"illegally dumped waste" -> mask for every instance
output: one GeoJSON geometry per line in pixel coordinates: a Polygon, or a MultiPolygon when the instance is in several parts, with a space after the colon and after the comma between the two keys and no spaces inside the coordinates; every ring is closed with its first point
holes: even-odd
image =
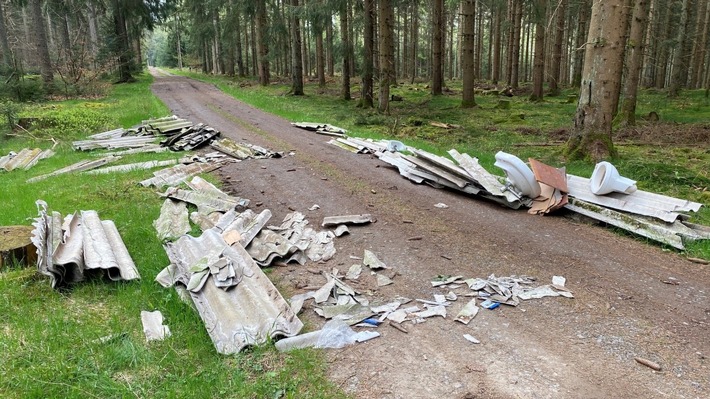
{"type": "Polygon", "coordinates": [[[87,274],[94,270],[103,270],[112,281],[140,279],[140,275],[114,223],[109,220],[100,220],[97,213],[93,210],[76,212],[63,218],[60,213],[55,211],[48,213],[45,201],[37,200],[39,215],[33,222],[32,241],[37,249],[38,265],[39,272],[50,277],[52,288],[63,288],[83,280],[87,274]]]}
{"type": "Polygon", "coordinates": [[[171,332],[168,326],[163,324],[163,316],[161,312],[156,310],[152,312],[145,311],[141,311],[141,320],[145,337],[147,342],[154,341],[161,341],[171,336],[171,332]]]}
{"type": "Polygon", "coordinates": [[[210,145],[214,149],[240,160],[253,159],[280,158],[283,154],[269,150],[265,148],[248,143],[244,144],[240,144],[228,138],[223,138],[212,141],[210,145]]]}
{"type": "Polygon", "coordinates": [[[181,163],[170,168],[162,169],[153,173],[154,177],[139,182],[139,184],[145,187],[154,186],[156,187],[173,186],[180,184],[189,178],[198,174],[210,172],[223,166],[228,160],[220,159],[213,160],[209,159],[204,162],[199,162],[181,163]]]}
{"type": "Polygon", "coordinates": [[[54,176],[67,173],[74,172],[88,171],[89,170],[98,168],[112,162],[118,161],[122,157],[118,156],[108,156],[95,160],[83,160],[76,163],[49,173],[33,177],[27,180],[27,183],[33,183],[54,176]]]}
{"type": "Polygon", "coordinates": [[[292,123],[292,125],[299,128],[315,132],[319,134],[341,137],[345,135],[347,132],[346,130],[329,124],[323,123],[297,122],[292,123]]]}
{"type": "Polygon", "coordinates": [[[595,175],[590,179],[567,174],[564,169],[558,169],[533,159],[529,160],[532,169],[516,156],[498,151],[495,164],[507,174],[505,180],[486,171],[475,158],[452,149],[448,153],[455,161],[411,147],[406,147],[407,154],[401,153],[402,149],[389,148],[387,139],[378,141],[354,137],[342,136],[328,142],[355,153],[374,154],[382,161],[396,168],[402,176],[418,184],[424,183],[436,188],[446,188],[485,198],[514,209],[526,206],[531,214],[549,214],[562,208],[682,250],[689,241],[710,240],[710,227],[689,223],[687,212],[697,212],[702,204],[635,189],[635,181],[619,175],[618,171],[609,163],[602,163],[595,168],[595,175]],[[594,194],[595,189],[599,194],[603,191],[604,195],[594,194]]]}
{"type": "Polygon", "coordinates": [[[0,171],[5,171],[10,172],[16,169],[28,170],[38,163],[40,160],[49,158],[56,154],[52,149],[42,150],[38,148],[33,149],[25,148],[18,153],[11,151],[7,155],[0,157],[0,171]]]}
{"type": "Polygon", "coordinates": [[[363,342],[380,336],[379,332],[369,331],[364,331],[356,332],[346,323],[338,319],[332,319],[326,323],[321,330],[311,332],[280,340],[276,342],[275,347],[281,352],[310,347],[317,348],[341,348],[359,342],[363,342]]]}

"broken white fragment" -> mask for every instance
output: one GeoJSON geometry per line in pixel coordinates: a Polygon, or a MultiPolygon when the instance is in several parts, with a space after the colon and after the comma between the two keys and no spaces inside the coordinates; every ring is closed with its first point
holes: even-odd
{"type": "Polygon", "coordinates": [[[372,307],[371,308],[372,312],[377,313],[386,313],[384,312],[390,313],[396,311],[401,305],[401,303],[397,301],[389,303],[380,306],[372,307]]]}
{"type": "Polygon", "coordinates": [[[447,302],[446,296],[445,295],[435,294],[434,297],[435,302],[438,304],[442,304],[447,302]]]}
{"type": "Polygon", "coordinates": [[[470,342],[474,344],[480,344],[480,341],[474,337],[469,334],[464,334],[463,337],[470,342]]]}
{"type": "Polygon", "coordinates": [[[355,338],[356,342],[364,342],[374,338],[376,338],[380,336],[380,332],[370,331],[363,331],[356,333],[355,338]]]}
{"type": "Polygon", "coordinates": [[[456,315],[455,321],[457,321],[467,325],[478,313],[480,308],[476,305],[476,301],[477,300],[473,299],[465,305],[463,309],[456,315]]]}
{"type": "Polygon", "coordinates": [[[147,311],[141,311],[141,318],[144,333],[148,342],[156,340],[160,341],[172,335],[167,325],[163,325],[163,317],[160,311],[149,312],[147,311]]]}
{"type": "Polygon", "coordinates": [[[340,225],[335,228],[334,233],[337,238],[345,234],[349,234],[350,233],[348,228],[347,225],[343,224],[340,225]]]}
{"type": "Polygon", "coordinates": [[[386,264],[377,258],[377,256],[372,252],[368,250],[364,250],[363,263],[371,269],[373,270],[386,269],[388,268],[386,264]]]}
{"type": "Polygon", "coordinates": [[[552,284],[557,286],[564,287],[566,282],[566,278],[562,276],[553,276],[552,279],[552,284]]]}
{"type": "Polygon", "coordinates": [[[522,291],[517,294],[518,298],[522,300],[537,299],[545,297],[553,297],[560,296],[561,292],[556,291],[549,285],[545,285],[533,289],[522,291]]]}
{"type": "Polygon", "coordinates": [[[443,279],[439,279],[432,281],[431,280],[432,287],[436,287],[444,285],[450,284],[458,280],[463,278],[463,276],[458,275],[460,276],[453,276],[443,279]]]}
{"type": "Polygon", "coordinates": [[[332,291],[335,286],[335,281],[332,277],[327,276],[328,282],[315,292],[313,296],[316,303],[321,303],[326,301],[330,296],[332,291]]]}
{"type": "Polygon", "coordinates": [[[449,208],[449,206],[443,203],[438,203],[433,206],[440,209],[444,209],[449,208]]]}
{"type": "Polygon", "coordinates": [[[320,209],[320,206],[317,204],[315,204],[308,208],[309,211],[314,211],[320,209]]]}
{"type": "Polygon", "coordinates": [[[456,301],[458,297],[453,291],[449,291],[449,293],[445,296],[446,300],[451,301],[456,301]]]}

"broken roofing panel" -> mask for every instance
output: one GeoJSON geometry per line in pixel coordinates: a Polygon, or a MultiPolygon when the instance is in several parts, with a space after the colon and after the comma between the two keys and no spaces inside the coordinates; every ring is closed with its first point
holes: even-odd
{"type": "Polygon", "coordinates": [[[60,169],[54,171],[50,173],[34,177],[27,180],[28,183],[39,181],[50,177],[66,173],[84,171],[94,169],[105,165],[109,163],[114,162],[122,158],[121,157],[110,156],[95,160],[84,160],[60,169]]]}
{"type": "Polygon", "coordinates": [[[583,201],[599,205],[604,207],[631,213],[653,217],[671,223],[678,219],[681,215],[677,212],[698,211],[701,204],[689,201],[638,190],[631,194],[626,194],[614,193],[606,195],[595,195],[591,192],[589,179],[568,174],[567,179],[569,190],[569,195],[583,201]]]}
{"type": "Polygon", "coordinates": [[[265,343],[270,338],[295,336],[304,327],[302,323],[267,277],[254,262],[246,251],[239,245],[229,246],[216,230],[208,230],[200,237],[183,236],[175,242],[167,244],[166,250],[171,261],[176,266],[179,282],[186,286],[190,277],[190,268],[204,258],[218,258],[222,256],[230,260],[242,274],[242,280],[237,286],[225,291],[214,284],[211,276],[199,292],[189,292],[191,297],[218,352],[222,354],[232,354],[240,351],[247,346],[265,343]]]}
{"type": "Polygon", "coordinates": [[[191,230],[188,217],[188,212],[186,203],[181,201],[174,201],[169,198],[167,198],[161,207],[160,217],[154,221],[153,225],[157,232],[157,235],[160,240],[164,240],[179,237],[191,230]]]}
{"type": "Polygon", "coordinates": [[[322,224],[322,227],[330,227],[342,225],[353,224],[366,224],[376,222],[376,219],[370,214],[362,214],[360,215],[354,215],[332,216],[324,217],[322,224]]]}
{"type": "Polygon", "coordinates": [[[49,149],[43,151],[39,148],[31,149],[26,148],[17,153],[11,152],[7,155],[0,158],[0,168],[8,172],[17,169],[22,169],[27,170],[36,164],[39,160],[48,158],[54,155],[53,151],[49,149]]]}
{"type": "Polygon", "coordinates": [[[170,187],[162,196],[189,203],[197,206],[198,212],[207,215],[213,212],[227,212],[227,211],[248,206],[250,200],[230,196],[223,193],[223,196],[216,196],[212,193],[201,191],[194,191],[181,189],[174,187],[170,187]]]}
{"type": "Polygon", "coordinates": [[[273,158],[277,158],[281,157],[281,154],[269,150],[252,144],[240,144],[228,138],[222,138],[212,142],[211,146],[216,150],[241,160],[252,158],[254,159],[273,158]]]}
{"type": "Polygon", "coordinates": [[[142,186],[147,187],[152,185],[158,187],[178,185],[193,176],[202,173],[210,172],[223,166],[223,162],[196,162],[188,164],[179,164],[171,168],[164,169],[154,172],[154,177],[139,182],[142,186]]]}
{"type": "Polygon", "coordinates": [[[671,223],[662,222],[656,219],[617,211],[575,198],[570,198],[570,203],[564,206],[568,209],[583,215],[626,230],[638,235],[660,242],[681,250],[684,250],[684,241],[706,240],[710,239],[710,231],[706,228],[677,220],[671,223]]]}
{"type": "Polygon", "coordinates": [[[178,163],[178,160],[166,160],[160,161],[154,160],[156,161],[151,161],[135,163],[105,167],[97,169],[90,170],[83,173],[90,174],[102,174],[118,172],[128,172],[136,170],[150,169],[154,168],[159,167],[169,166],[178,163]]]}

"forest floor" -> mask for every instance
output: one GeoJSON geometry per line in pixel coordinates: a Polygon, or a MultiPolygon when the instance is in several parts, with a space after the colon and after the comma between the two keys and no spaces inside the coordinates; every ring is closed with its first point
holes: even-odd
{"type": "MultiPolygon", "coordinates": [[[[371,155],[356,155],[326,143],[330,138],[294,128],[287,121],[235,100],[211,85],[179,76],[157,76],[152,90],[176,115],[217,128],[224,136],[295,155],[278,159],[252,160],[229,165],[218,171],[226,189],[272,211],[276,222],[293,210],[301,211],[316,226],[324,216],[369,213],[377,217],[377,223],[351,229],[351,234],[337,239],[337,255],[327,263],[273,268],[270,275],[286,298],[302,291],[303,287],[323,285],[323,277],[312,272],[338,269],[344,273],[365,248],[374,251],[391,269],[392,285],[378,288],[374,277],[364,274],[353,287],[371,295],[371,301],[387,302],[397,297],[432,299],[432,294],[445,294],[449,291],[433,288],[430,281],[438,275],[462,275],[466,278],[517,275],[533,276],[546,285],[554,275],[564,276],[575,298],[546,298],[481,312],[468,326],[453,321],[454,316],[470,298],[460,296],[449,308],[447,318],[432,318],[420,325],[407,324],[408,334],[387,326],[380,326],[381,338],[326,353],[331,380],[356,398],[697,398],[710,396],[710,374],[706,357],[710,355],[710,335],[706,334],[710,320],[710,267],[690,262],[677,253],[604,229],[559,216],[539,217],[501,207],[491,202],[411,183],[371,155]],[[635,356],[657,362],[663,369],[657,372],[634,361],[635,356]],[[482,341],[479,345],[471,344],[462,336],[468,333],[482,341]],[[445,202],[447,209],[433,206],[445,202]],[[307,211],[315,203],[320,209],[307,211]]],[[[300,315],[311,329],[319,329],[323,322],[308,306],[300,315]]]]}

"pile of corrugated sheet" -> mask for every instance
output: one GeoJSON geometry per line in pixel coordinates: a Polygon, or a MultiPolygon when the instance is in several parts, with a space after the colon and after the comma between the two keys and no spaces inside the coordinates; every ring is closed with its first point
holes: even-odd
{"type": "Polygon", "coordinates": [[[156,141],[158,136],[166,137],[160,144],[164,147],[168,147],[174,151],[192,150],[208,144],[220,135],[219,131],[203,124],[194,124],[190,121],[173,116],[163,118],[148,120],[133,128],[129,129],[120,128],[91,135],[85,140],[73,141],[73,149],[85,151],[99,149],[115,150],[120,149],[131,149],[131,153],[144,152],[154,152],[156,148],[156,141]]]}
{"type": "Polygon", "coordinates": [[[211,147],[216,150],[240,160],[251,159],[280,158],[283,154],[269,150],[265,148],[248,143],[240,144],[228,138],[221,138],[211,142],[211,147]]]}
{"type": "Polygon", "coordinates": [[[183,235],[176,242],[166,243],[166,251],[171,262],[155,279],[166,287],[174,285],[178,292],[187,293],[201,317],[217,351],[222,354],[236,353],[248,346],[262,344],[272,338],[296,336],[303,326],[296,314],[245,249],[243,244],[249,241],[243,237],[252,237],[251,224],[247,221],[230,218],[237,213],[231,210],[223,217],[232,222],[223,220],[212,228],[205,230],[199,238],[183,235]]]}
{"type": "Polygon", "coordinates": [[[36,176],[27,180],[27,183],[31,183],[45,179],[54,176],[67,173],[88,171],[94,169],[101,167],[113,162],[120,160],[121,156],[114,156],[110,155],[99,159],[91,160],[83,160],[76,163],[43,175],[36,176]]]}
{"type": "Polygon", "coordinates": [[[61,288],[82,281],[89,272],[102,271],[113,281],[139,279],[140,275],[114,223],[109,220],[100,220],[96,211],[83,211],[62,217],[60,213],[55,211],[48,213],[45,201],[37,200],[39,215],[33,223],[32,240],[37,249],[39,272],[50,277],[52,288],[61,288]]]}
{"type": "Polygon", "coordinates": [[[448,153],[453,160],[410,147],[396,141],[374,140],[349,137],[340,137],[329,142],[354,153],[372,153],[384,162],[397,168],[401,175],[416,183],[425,183],[438,188],[447,188],[483,197],[515,209],[525,205],[531,214],[546,214],[563,208],[679,249],[685,249],[685,242],[710,239],[710,227],[689,223],[687,212],[697,212],[702,204],[635,189],[634,181],[614,175],[626,184],[627,191],[592,192],[593,183],[607,182],[606,176],[616,172],[612,165],[601,162],[594,170],[606,170],[604,176],[588,179],[566,174],[564,169],[558,169],[533,159],[529,159],[531,168],[516,156],[502,152],[497,153],[495,165],[504,171],[506,178],[491,174],[481,166],[476,158],[452,149],[448,153]],[[599,168],[600,164],[608,164],[606,169],[599,168]]]}
{"type": "Polygon", "coordinates": [[[11,151],[7,155],[0,157],[0,169],[9,172],[18,169],[28,170],[38,163],[40,160],[48,158],[55,154],[52,149],[42,150],[38,148],[33,149],[25,148],[18,153],[11,151]]]}
{"type": "Polygon", "coordinates": [[[298,122],[293,122],[292,125],[299,128],[315,132],[319,134],[341,137],[345,135],[347,132],[346,130],[326,123],[299,122],[298,122]]]}
{"type": "Polygon", "coordinates": [[[204,156],[185,158],[181,159],[179,164],[172,167],[159,170],[153,173],[153,177],[144,180],[138,183],[145,187],[154,186],[159,188],[166,186],[175,186],[185,181],[191,177],[201,173],[205,173],[213,171],[234,160],[228,159],[220,154],[208,154],[204,156]]]}

